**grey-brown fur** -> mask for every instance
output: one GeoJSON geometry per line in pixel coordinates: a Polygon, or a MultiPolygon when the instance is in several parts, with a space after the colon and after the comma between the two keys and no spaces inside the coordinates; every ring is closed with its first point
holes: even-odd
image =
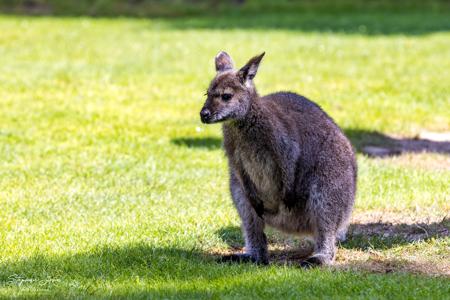
{"type": "Polygon", "coordinates": [[[355,198],[357,168],[353,150],[348,140],[336,124],[319,106],[302,96],[288,92],[280,92],[260,97],[257,93],[253,83],[259,64],[264,54],[254,57],[241,70],[235,70],[230,56],[224,52],[220,52],[215,58],[217,75],[212,81],[208,89],[206,101],[200,115],[204,123],[223,122],[224,146],[229,165],[231,195],[241,218],[246,247],[246,254],[228,256],[223,259],[238,260],[249,260],[264,264],[268,263],[267,243],[264,228],[266,224],[288,233],[313,235],[315,242],[315,252],[302,264],[306,266],[331,263],[334,259],[336,238],[344,239],[355,198]]]}

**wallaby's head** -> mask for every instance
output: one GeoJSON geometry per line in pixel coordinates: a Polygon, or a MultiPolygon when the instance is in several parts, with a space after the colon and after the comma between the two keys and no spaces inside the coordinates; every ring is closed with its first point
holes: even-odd
{"type": "Polygon", "coordinates": [[[222,51],[215,58],[215,66],[217,73],[211,82],[206,94],[207,98],[200,114],[201,119],[203,123],[214,123],[229,120],[243,119],[249,110],[251,103],[257,94],[253,83],[253,79],[257,73],[258,67],[265,53],[263,53],[250,59],[247,64],[238,70],[234,69],[232,58],[227,53],[222,51]]]}

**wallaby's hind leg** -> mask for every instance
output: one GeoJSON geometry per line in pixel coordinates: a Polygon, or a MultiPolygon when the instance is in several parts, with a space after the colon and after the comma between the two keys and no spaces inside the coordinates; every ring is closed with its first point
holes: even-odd
{"type": "Polygon", "coordinates": [[[245,262],[249,261],[261,264],[268,264],[268,259],[267,240],[264,231],[264,220],[258,216],[246,197],[237,178],[232,173],[231,177],[230,184],[232,198],[240,216],[242,223],[242,229],[245,240],[245,246],[246,250],[244,254],[235,254],[223,256],[221,260],[224,261],[230,261],[245,262]]]}
{"type": "Polygon", "coordinates": [[[342,219],[338,228],[336,236],[336,240],[341,243],[346,241],[347,239],[347,235],[350,222],[351,208],[347,210],[342,219]]]}
{"type": "Polygon", "coordinates": [[[345,242],[347,239],[348,225],[346,225],[338,229],[336,237],[337,241],[341,242],[345,242]]]}
{"type": "MultiPolygon", "coordinates": [[[[300,264],[304,267],[308,267],[320,265],[327,265],[332,263],[334,259],[336,251],[336,239],[339,229],[339,224],[343,216],[336,212],[335,207],[340,204],[337,199],[341,199],[341,193],[336,193],[335,189],[331,194],[323,184],[321,189],[318,189],[319,184],[313,184],[311,188],[308,211],[312,214],[314,231],[315,247],[313,255],[300,264]]],[[[318,182],[327,182],[322,180],[318,182]]]]}
{"type": "Polygon", "coordinates": [[[301,263],[301,266],[306,268],[311,267],[322,265],[326,265],[331,264],[334,260],[336,249],[335,245],[336,239],[335,232],[324,230],[319,229],[315,237],[315,249],[313,255],[311,256],[301,263]]]}

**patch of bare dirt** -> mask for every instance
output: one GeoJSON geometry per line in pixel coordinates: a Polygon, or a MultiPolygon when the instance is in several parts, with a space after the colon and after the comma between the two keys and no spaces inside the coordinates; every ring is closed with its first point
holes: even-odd
{"type": "MultiPolygon", "coordinates": [[[[339,248],[337,252],[335,262],[330,268],[340,270],[364,271],[374,273],[383,273],[402,272],[432,276],[450,276],[450,261],[437,259],[432,257],[404,257],[372,250],[366,251],[351,249],[339,248]]],[[[302,261],[312,254],[313,248],[309,247],[293,249],[288,246],[286,248],[280,247],[269,247],[270,255],[270,263],[276,265],[299,267],[302,261]]],[[[236,253],[244,253],[244,248],[236,249],[216,249],[210,252],[214,257],[236,253]]]]}
{"type": "Polygon", "coordinates": [[[346,249],[339,249],[333,269],[334,268],[341,270],[366,271],[374,273],[406,272],[407,273],[436,276],[450,276],[450,261],[431,259],[427,257],[417,258],[418,257],[411,258],[409,257],[403,258],[380,252],[374,251],[362,251],[346,249]]]}
{"type": "MultiPolygon", "coordinates": [[[[331,268],[342,270],[355,270],[379,273],[403,272],[433,276],[450,276],[450,247],[447,253],[442,253],[442,248],[425,247],[417,248],[413,243],[434,238],[450,238],[450,217],[446,215],[424,215],[404,214],[381,211],[371,211],[354,214],[348,235],[348,240],[338,248],[335,264],[331,268]],[[379,249],[371,247],[366,248],[355,245],[355,240],[370,244],[370,238],[377,237],[387,241],[401,241],[379,249]]],[[[287,237],[286,235],[268,232],[270,258],[271,264],[295,266],[299,266],[301,261],[308,257],[313,252],[313,244],[310,240],[287,237]]],[[[227,249],[214,249],[209,253],[216,257],[236,253],[242,253],[245,249],[235,244],[227,249]]]]}

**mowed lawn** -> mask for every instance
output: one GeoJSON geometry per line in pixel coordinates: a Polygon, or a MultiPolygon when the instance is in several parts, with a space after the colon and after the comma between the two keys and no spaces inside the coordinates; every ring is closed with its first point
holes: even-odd
{"type": "Polygon", "coordinates": [[[254,22],[238,16],[211,18],[172,19],[94,18],[0,16],[0,297],[58,298],[63,297],[212,298],[285,299],[343,298],[450,299],[450,190],[450,154],[434,151],[445,142],[421,141],[430,152],[408,153],[388,158],[370,158],[360,152],[364,146],[420,137],[423,132],[450,132],[450,37],[448,13],[421,16],[420,12],[376,16],[365,14],[335,18],[331,16],[259,15],[254,22]],[[269,230],[273,263],[269,266],[218,264],[216,255],[237,251],[243,246],[238,217],[229,196],[226,159],[221,151],[221,126],[200,124],[199,113],[209,81],[214,74],[213,58],[219,50],[227,50],[241,66],[253,55],[267,51],[255,81],[261,94],[290,89],[319,103],[348,134],[358,151],[359,177],[357,198],[349,240],[339,246],[335,267],[307,270],[297,268],[299,259],[289,253],[305,246],[306,242],[269,230]],[[279,20],[290,26],[277,26],[279,20]]]}

